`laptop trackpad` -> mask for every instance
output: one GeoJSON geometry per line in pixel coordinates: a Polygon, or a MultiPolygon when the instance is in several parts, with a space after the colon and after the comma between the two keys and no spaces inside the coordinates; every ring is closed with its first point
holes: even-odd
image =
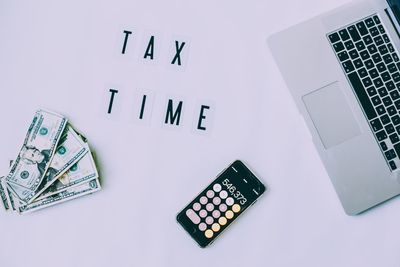
{"type": "Polygon", "coordinates": [[[302,98],[307,110],[325,148],[328,149],[343,142],[361,134],[361,130],[353,114],[345,97],[340,88],[340,84],[337,82],[328,85],[306,95],[302,98]]]}

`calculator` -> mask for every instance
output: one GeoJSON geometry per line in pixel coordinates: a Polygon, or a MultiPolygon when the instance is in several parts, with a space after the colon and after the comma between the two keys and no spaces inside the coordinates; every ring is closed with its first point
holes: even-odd
{"type": "Polygon", "coordinates": [[[204,248],[210,244],[234,221],[262,195],[266,189],[264,185],[240,160],[235,160],[230,166],[220,173],[214,181],[209,185],[182,210],[177,216],[177,220],[182,226],[199,245],[204,248]]]}

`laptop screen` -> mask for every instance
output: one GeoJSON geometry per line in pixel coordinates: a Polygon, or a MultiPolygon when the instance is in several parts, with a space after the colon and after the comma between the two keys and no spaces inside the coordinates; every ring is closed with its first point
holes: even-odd
{"type": "Polygon", "coordinates": [[[400,24],[400,0],[387,0],[388,3],[391,8],[391,9],[395,16],[398,23],[400,24]]]}

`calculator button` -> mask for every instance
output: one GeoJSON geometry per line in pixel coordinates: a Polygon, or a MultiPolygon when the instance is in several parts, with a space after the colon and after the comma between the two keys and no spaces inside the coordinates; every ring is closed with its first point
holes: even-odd
{"type": "Polygon", "coordinates": [[[214,233],[213,232],[211,229],[209,229],[205,231],[205,234],[206,238],[212,238],[214,233]]]}
{"type": "Polygon", "coordinates": [[[228,197],[226,200],[226,204],[229,206],[232,206],[234,203],[234,199],[232,197],[228,197]]]}
{"type": "Polygon", "coordinates": [[[222,190],[219,195],[221,195],[219,196],[223,199],[227,198],[228,194],[227,191],[223,190],[222,190]]]}
{"type": "Polygon", "coordinates": [[[206,194],[208,198],[213,198],[215,194],[213,190],[208,190],[206,194]]]}
{"type": "Polygon", "coordinates": [[[218,184],[214,184],[213,189],[216,193],[217,192],[221,191],[222,188],[220,184],[216,183],[218,184]]]}
{"type": "Polygon", "coordinates": [[[193,208],[195,211],[199,211],[201,207],[201,205],[197,202],[193,204],[193,208]]]}
{"type": "Polygon", "coordinates": [[[230,210],[229,210],[225,213],[225,217],[228,219],[232,219],[234,215],[234,213],[230,210]]]}
{"type": "Polygon", "coordinates": [[[215,210],[212,212],[212,216],[217,219],[218,218],[222,215],[221,214],[219,210],[215,210]]]}
{"type": "Polygon", "coordinates": [[[218,219],[218,223],[223,226],[224,225],[227,223],[227,219],[225,217],[221,217],[218,219]]]}
{"type": "Polygon", "coordinates": [[[187,217],[195,224],[199,224],[201,220],[200,218],[192,209],[188,209],[186,212],[187,217]]]}
{"type": "Polygon", "coordinates": [[[203,209],[201,210],[200,210],[199,214],[201,218],[205,218],[207,215],[207,211],[203,209]]]}
{"type": "Polygon", "coordinates": [[[208,216],[205,220],[205,222],[209,225],[211,225],[214,221],[214,219],[210,216],[208,216]]]}
{"type": "Polygon", "coordinates": [[[205,231],[207,229],[207,225],[203,222],[201,223],[200,223],[198,227],[200,231],[205,231]]]}
{"type": "Polygon", "coordinates": [[[236,204],[234,204],[232,208],[233,212],[238,213],[241,209],[240,205],[236,204]]]}
{"type": "Polygon", "coordinates": [[[212,229],[214,232],[218,232],[220,229],[221,228],[219,224],[218,223],[214,223],[211,228],[212,228],[212,229]]]}
{"type": "Polygon", "coordinates": [[[227,209],[227,205],[226,204],[222,204],[219,206],[219,209],[221,212],[225,212],[227,209]]]}
{"type": "Polygon", "coordinates": [[[207,197],[203,196],[200,198],[200,203],[204,205],[208,202],[208,201],[207,197]]]}
{"type": "Polygon", "coordinates": [[[214,209],[214,205],[212,203],[208,203],[206,206],[207,211],[212,211],[214,209]]]}
{"type": "Polygon", "coordinates": [[[221,199],[218,197],[214,197],[213,202],[215,205],[219,205],[221,203],[221,199]]]}

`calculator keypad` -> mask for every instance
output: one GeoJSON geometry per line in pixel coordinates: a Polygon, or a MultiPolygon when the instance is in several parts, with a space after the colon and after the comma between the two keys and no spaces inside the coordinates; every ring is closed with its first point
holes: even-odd
{"type": "Polygon", "coordinates": [[[186,211],[186,216],[196,225],[198,225],[198,229],[203,232],[205,237],[211,239],[215,233],[221,231],[222,227],[226,225],[228,221],[233,219],[242,209],[240,204],[235,202],[234,198],[228,197],[228,193],[226,190],[222,190],[221,184],[215,183],[212,188],[206,192],[204,196],[199,197],[197,201],[192,206],[192,208],[186,211]]]}

